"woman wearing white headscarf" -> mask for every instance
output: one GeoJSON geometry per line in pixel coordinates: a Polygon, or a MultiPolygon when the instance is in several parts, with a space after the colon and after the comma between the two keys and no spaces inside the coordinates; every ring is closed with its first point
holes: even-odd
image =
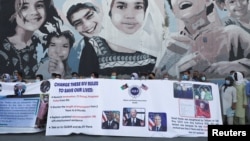
{"type": "Polygon", "coordinates": [[[139,78],[139,77],[138,73],[135,72],[131,74],[131,80],[138,80],[139,78]]]}
{"type": "MultiPolygon", "coordinates": [[[[142,22],[141,24],[141,19],[138,22],[138,17],[136,17],[136,12],[139,8],[135,6],[135,13],[125,6],[127,6],[131,3],[141,3],[140,0],[129,1],[119,0],[119,5],[115,5],[115,0],[106,0],[106,5],[104,2],[103,6],[104,16],[103,27],[104,27],[100,35],[100,36],[104,38],[109,42],[115,45],[121,46],[129,49],[142,52],[151,55],[158,58],[163,50],[162,45],[163,33],[164,17],[161,12],[159,6],[157,6],[156,2],[152,0],[143,1],[144,5],[144,18],[141,14],[142,22]],[[113,15],[117,16],[117,12],[112,13],[114,8],[121,9],[121,13],[126,12],[127,16],[130,14],[134,16],[133,18],[137,20],[131,21],[129,24],[127,20],[127,28],[131,28],[138,25],[141,27],[137,27],[136,30],[130,31],[126,31],[120,28],[115,24],[114,19],[118,18],[113,15]],[[130,10],[130,13],[124,10],[126,8],[130,10]],[[120,5],[124,3],[124,6],[120,5]],[[147,3],[146,5],[145,7],[145,3],[147,3]]],[[[125,23],[126,16],[124,13],[123,16],[123,20],[125,23]]],[[[159,2],[161,1],[156,1],[159,2]]]]}
{"type": "Polygon", "coordinates": [[[237,125],[245,125],[245,120],[247,104],[247,100],[245,88],[246,87],[245,82],[245,81],[241,72],[235,72],[233,75],[233,77],[235,81],[235,85],[237,96],[237,101],[236,105],[235,114],[234,124],[237,125]]]}

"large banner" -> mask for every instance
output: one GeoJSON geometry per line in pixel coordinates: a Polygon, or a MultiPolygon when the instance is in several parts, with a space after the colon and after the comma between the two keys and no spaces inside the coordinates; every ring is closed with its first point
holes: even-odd
{"type": "Polygon", "coordinates": [[[188,81],[148,80],[141,81],[129,80],[90,79],[82,79],[80,80],[56,80],[50,81],[50,93],[48,118],[46,132],[46,136],[59,135],[69,135],[73,133],[80,133],[92,135],[123,136],[146,137],[176,137],[180,136],[191,137],[207,137],[207,131],[208,125],[213,125],[222,124],[220,102],[218,86],[212,83],[199,83],[188,81]]]}
{"type": "Polygon", "coordinates": [[[67,80],[57,79],[53,80],[32,83],[0,83],[1,88],[0,95],[0,133],[34,133],[46,130],[46,136],[63,135],[69,135],[73,133],[81,133],[90,135],[123,136],[146,137],[165,137],[169,138],[182,136],[189,137],[207,137],[207,133],[208,125],[221,125],[222,121],[218,85],[211,83],[200,83],[189,81],[150,80],[122,80],[100,79],[73,79],[67,80]]]}
{"type": "Polygon", "coordinates": [[[64,78],[68,78],[72,72],[77,72],[80,76],[89,77],[92,72],[97,72],[102,76],[108,77],[114,71],[126,78],[133,72],[142,73],[155,72],[159,77],[167,73],[174,77],[179,77],[179,73],[185,70],[197,70],[201,72],[205,72],[210,78],[223,78],[232,70],[244,72],[246,76],[250,76],[249,65],[250,40],[249,7],[249,0],[237,0],[233,3],[223,0],[118,0],[14,0],[0,0],[0,74],[7,73],[11,74],[16,70],[21,70],[27,78],[34,78],[35,74],[43,74],[44,78],[50,78],[52,73],[60,73],[64,78]]]}
{"type": "Polygon", "coordinates": [[[48,101],[49,95],[43,91],[39,88],[44,84],[42,83],[31,83],[27,84],[23,83],[5,83],[1,82],[0,85],[0,133],[33,133],[40,132],[45,130],[47,117],[48,107],[48,101]]]}

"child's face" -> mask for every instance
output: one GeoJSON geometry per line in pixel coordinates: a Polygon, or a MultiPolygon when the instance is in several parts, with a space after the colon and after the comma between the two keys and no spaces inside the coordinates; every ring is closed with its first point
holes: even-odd
{"type": "Polygon", "coordinates": [[[243,16],[247,15],[248,11],[248,7],[249,1],[247,0],[225,0],[225,4],[226,8],[228,11],[230,15],[231,16],[237,18],[239,18],[243,16]]]}
{"type": "Polygon", "coordinates": [[[206,0],[171,0],[173,13],[174,13],[176,17],[182,20],[187,20],[195,16],[205,10],[206,10],[206,0]]]}
{"type": "Polygon", "coordinates": [[[123,32],[127,34],[132,34],[136,32],[142,25],[144,20],[145,15],[144,6],[144,1],[142,0],[115,0],[113,5],[111,8],[111,18],[112,22],[116,27],[118,29],[123,32]]]}
{"type": "Polygon", "coordinates": [[[94,10],[90,8],[86,8],[88,9],[82,9],[78,11],[73,14],[72,13],[71,20],[72,24],[75,28],[82,36],[89,37],[95,36],[99,34],[101,30],[102,26],[101,23],[102,19],[101,15],[94,10]]]}
{"type": "Polygon", "coordinates": [[[54,58],[57,57],[61,59],[62,60],[66,60],[69,54],[70,48],[69,40],[63,36],[59,36],[61,37],[52,37],[48,47],[48,55],[50,58],[54,58]]]}
{"type": "Polygon", "coordinates": [[[40,28],[41,26],[44,22],[46,18],[46,15],[44,1],[42,0],[26,0],[21,4],[21,0],[16,0],[16,4],[19,5],[21,5],[19,13],[18,11],[16,15],[16,21],[18,26],[26,30],[30,31],[34,31],[40,28]]]}

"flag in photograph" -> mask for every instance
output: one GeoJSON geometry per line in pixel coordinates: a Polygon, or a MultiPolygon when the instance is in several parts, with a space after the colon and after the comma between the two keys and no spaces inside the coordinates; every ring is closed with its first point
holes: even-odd
{"type": "Polygon", "coordinates": [[[148,90],[148,87],[146,85],[142,84],[141,87],[143,90],[148,90]]]}
{"type": "Polygon", "coordinates": [[[124,90],[128,88],[128,86],[129,85],[125,84],[121,86],[121,89],[124,90]]]}
{"type": "Polygon", "coordinates": [[[152,127],[155,126],[155,125],[152,119],[150,117],[148,122],[149,130],[152,130],[152,127]]]}
{"type": "Polygon", "coordinates": [[[124,113],[123,116],[123,122],[126,127],[126,124],[128,123],[125,123],[126,121],[129,117],[127,113],[124,113]]]}
{"type": "Polygon", "coordinates": [[[106,113],[103,111],[102,114],[102,122],[108,121],[107,120],[106,113]]]}
{"type": "Polygon", "coordinates": [[[127,113],[125,115],[124,113],[123,120],[126,121],[129,117],[127,113]]]}

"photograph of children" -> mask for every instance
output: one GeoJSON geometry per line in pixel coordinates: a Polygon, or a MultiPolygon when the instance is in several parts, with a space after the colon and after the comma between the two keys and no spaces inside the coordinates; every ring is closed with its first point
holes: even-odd
{"type": "Polygon", "coordinates": [[[129,126],[144,127],[145,125],[145,109],[143,108],[124,108],[123,111],[123,125],[125,126],[129,126]]]}
{"type": "Polygon", "coordinates": [[[174,86],[174,98],[180,98],[189,99],[193,99],[193,89],[192,84],[184,83],[179,83],[175,82],[173,86],[174,86]]]}
{"type": "Polygon", "coordinates": [[[198,99],[202,100],[209,101],[213,100],[212,91],[212,87],[208,85],[204,85],[194,84],[193,87],[194,91],[195,99],[198,99]]]}
{"type": "Polygon", "coordinates": [[[118,130],[119,129],[120,121],[120,111],[103,111],[102,114],[102,129],[114,129],[118,130]]]}
{"type": "Polygon", "coordinates": [[[58,33],[51,33],[47,35],[47,39],[46,48],[48,48],[48,56],[40,63],[39,68],[36,73],[37,74],[42,74],[44,79],[50,79],[53,72],[54,73],[61,74],[61,77],[64,78],[68,78],[71,74],[69,66],[67,62],[68,57],[70,52],[70,50],[73,45],[75,40],[74,36],[72,32],[68,30],[63,31],[58,33]]]}
{"type": "Polygon", "coordinates": [[[167,120],[166,113],[157,113],[149,112],[148,123],[149,131],[167,131],[167,120]]]}
{"type": "Polygon", "coordinates": [[[196,105],[195,110],[196,110],[195,113],[195,117],[200,118],[209,118],[211,117],[210,112],[209,103],[207,101],[201,100],[195,100],[195,107],[196,105]]]}
{"type": "Polygon", "coordinates": [[[40,86],[40,88],[41,92],[45,93],[49,91],[50,87],[50,82],[46,80],[47,81],[43,81],[40,86]]]}
{"type": "Polygon", "coordinates": [[[49,104],[49,94],[41,94],[40,97],[40,104],[38,112],[36,122],[36,126],[34,127],[39,128],[45,128],[47,119],[48,108],[49,104]]]}
{"type": "Polygon", "coordinates": [[[22,83],[19,83],[15,85],[14,88],[14,92],[16,96],[22,96],[26,90],[26,85],[22,83]]]}

